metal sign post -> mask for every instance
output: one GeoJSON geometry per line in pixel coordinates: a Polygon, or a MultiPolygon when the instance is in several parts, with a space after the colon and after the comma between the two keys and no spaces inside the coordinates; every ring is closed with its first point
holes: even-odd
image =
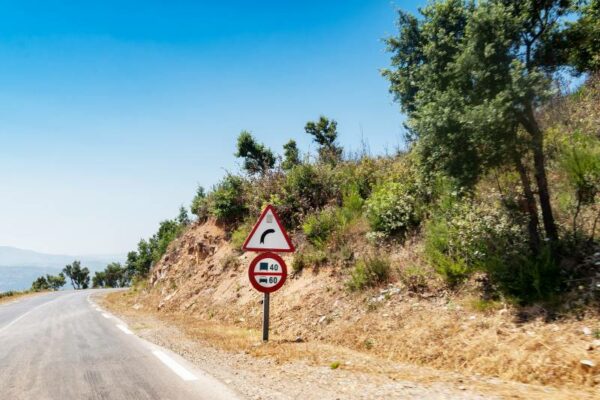
{"type": "Polygon", "coordinates": [[[262,338],[263,342],[267,342],[269,338],[269,321],[270,309],[269,311],[270,303],[270,293],[266,292],[265,294],[264,292],[263,307],[263,333],[262,338]]]}
{"type": "Polygon", "coordinates": [[[248,272],[249,280],[255,289],[264,293],[263,304],[263,341],[267,343],[269,336],[270,293],[280,289],[286,281],[287,275],[287,267],[283,259],[273,252],[293,252],[295,249],[276,212],[272,205],[268,205],[262,213],[242,247],[246,251],[262,252],[250,262],[248,272]]]}

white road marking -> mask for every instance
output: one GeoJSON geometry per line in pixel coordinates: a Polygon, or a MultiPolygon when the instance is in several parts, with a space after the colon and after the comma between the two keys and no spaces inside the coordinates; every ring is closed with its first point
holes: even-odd
{"type": "Polygon", "coordinates": [[[109,319],[112,317],[108,314],[104,313],[102,313],[102,316],[107,319],[109,319]]]}
{"type": "Polygon", "coordinates": [[[156,357],[174,372],[182,379],[185,381],[193,381],[198,379],[198,378],[162,351],[156,350],[152,352],[156,357]]]}
{"type": "Polygon", "coordinates": [[[125,326],[126,325],[118,324],[117,327],[126,334],[131,335],[134,333],[125,326]]]}

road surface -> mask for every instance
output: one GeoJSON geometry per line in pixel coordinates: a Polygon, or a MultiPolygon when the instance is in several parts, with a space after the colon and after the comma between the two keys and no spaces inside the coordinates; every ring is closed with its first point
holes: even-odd
{"type": "Polygon", "coordinates": [[[138,338],[119,320],[97,307],[89,298],[92,291],[71,291],[51,293],[22,299],[15,302],[0,305],[0,399],[47,400],[63,400],[104,399],[115,400],[154,399],[166,400],[170,399],[201,400],[237,399],[236,395],[222,384],[169,351],[138,338]]]}

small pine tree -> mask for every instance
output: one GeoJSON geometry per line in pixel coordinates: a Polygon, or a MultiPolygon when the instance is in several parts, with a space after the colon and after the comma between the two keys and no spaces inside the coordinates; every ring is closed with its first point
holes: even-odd
{"type": "Polygon", "coordinates": [[[305,132],[312,136],[314,141],[319,145],[319,161],[324,163],[336,165],[342,158],[342,148],[337,143],[337,122],[334,120],[330,120],[324,116],[320,116],[318,121],[309,121],[305,126],[305,132]]]}
{"type": "Polygon", "coordinates": [[[284,150],[284,159],[281,165],[282,168],[287,171],[292,169],[295,166],[300,164],[300,158],[299,151],[295,140],[290,140],[283,146],[284,150]]]}

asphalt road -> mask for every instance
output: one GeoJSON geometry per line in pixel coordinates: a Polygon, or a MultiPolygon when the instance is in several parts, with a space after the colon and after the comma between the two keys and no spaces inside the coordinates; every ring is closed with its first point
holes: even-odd
{"type": "Polygon", "coordinates": [[[85,399],[129,400],[138,399],[183,400],[200,399],[213,400],[238,398],[227,387],[171,352],[138,338],[119,320],[97,307],[89,298],[91,291],[53,293],[22,299],[16,302],[0,305],[0,399],[52,400],[85,399]]]}

